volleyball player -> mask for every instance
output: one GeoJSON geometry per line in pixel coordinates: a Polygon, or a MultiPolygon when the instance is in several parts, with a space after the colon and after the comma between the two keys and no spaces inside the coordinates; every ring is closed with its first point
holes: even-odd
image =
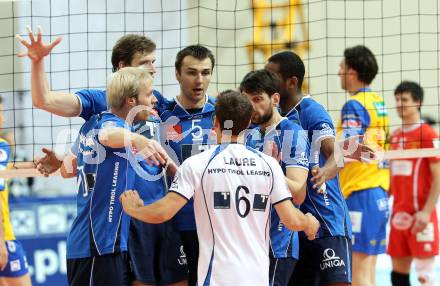
{"type": "MultiPolygon", "coordinates": [[[[309,170],[308,162],[309,146],[306,134],[300,126],[281,116],[278,110],[278,106],[280,94],[280,81],[276,75],[266,70],[259,70],[248,73],[240,83],[240,91],[251,101],[254,111],[250,121],[257,126],[252,130],[246,140],[246,145],[269,155],[273,154],[278,159],[283,171],[289,189],[292,194],[294,204],[299,206],[304,201],[306,194],[306,182],[309,170]]],[[[281,222],[274,208],[271,213],[270,240],[270,261],[269,284],[279,286],[288,285],[297,261],[299,252],[298,233],[290,230],[281,222]]]]}
{"type": "Polygon", "coordinates": [[[143,206],[136,192],[128,192],[120,197],[125,210],[129,215],[151,223],[157,223],[170,219],[187,203],[190,198],[194,197],[194,208],[200,245],[200,253],[198,271],[198,285],[250,285],[255,286],[268,284],[269,260],[268,227],[270,206],[273,205],[285,226],[292,230],[304,230],[310,239],[314,238],[320,223],[312,216],[303,214],[292,205],[290,193],[287,188],[282,170],[276,160],[264,154],[243,145],[243,132],[249,125],[253,107],[246,97],[235,91],[225,91],[218,96],[215,108],[215,132],[218,145],[200,154],[192,156],[183,162],[179,169],[168,194],[164,198],[149,206],[143,206]]]}
{"type": "MultiPolygon", "coordinates": [[[[176,78],[180,85],[180,92],[178,96],[170,102],[168,108],[160,114],[165,130],[161,134],[166,134],[165,138],[161,140],[169,149],[175,157],[171,157],[177,162],[182,163],[191,156],[199,153],[209,148],[209,144],[215,144],[215,136],[212,131],[213,127],[214,108],[215,100],[206,93],[210,82],[215,63],[214,56],[210,50],[200,45],[192,45],[185,48],[178,52],[175,63],[175,68],[176,78]],[[173,119],[178,119],[176,123],[172,123],[173,119]]],[[[196,286],[196,281],[199,246],[193,207],[193,201],[191,198],[188,203],[179,212],[175,217],[174,221],[180,233],[186,255],[188,260],[189,276],[189,285],[196,286]]]]}
{"type": "Polygon", "coordinates": [[[309,176],[307,182],[307,191],[305,199],[299,209],[305,213],[310,213],[317,218],[321,226],[316,240],[308,242],[303,233],[299,233],[299,259],[289,285],[349,285],[351,281],[351,227],[347,207],[340,189],[337,173],[339,169],[335,155],[335,137],[333,123],[330,117],[323,107],[309,96],[302,95],[301,89],[305,71],[304,65],[299,56],[291,51],[276,53],[269,58],[265,68],[277,74],[281,80],[280,107],[283,114],[290,120],[297,123],[306,131],[311,150],[309,176]],[[325,179],[325,189],[319,192],[320,186],[316,186],[316,182],[311,176],[317,172],[315,167],[320,167],[319,171],[325,179]]]}
{"type": "MultiPolygon", "coordinates": [[[[376,265],[377,255],[385,252],[386,242],[386,225],[389,214],[388,205],[389,171],[376,161],[370,163],[356,162],[349,163],[340,171],[340,180],[343,193],[350,211],[353,231],[353,285],[375,285],[376,265]]],[[[366,46],[354,46],[345,50],[343,59],[340,64],[339,74],[342,88],[349,93],[350,97],[342,108],[338,132],[344,138],[355,135],[364,135],[365,143],[377,149],[384,149],[388,131],[388,117],[383,98],[378,94],[372,91],[369,87],[378,72],[378,66],[374,55],[366,46]]]]}
{"type": "MultiPolygon", "coordinates": [[[[420,158],[398,159],[391,161],[391,193],[394,199],[391,223],[391,228],[388,245],[388,252],[392,259],[393,272],[391,274],[391,279],[393,286],[410,286],[409,272],[414,261],[417,277],[421,285],[431,286],[438,285],[436,281],[435,256],[439,254],[439,229],[436,209],[436,205],[440,192],[440,157],[431,157],[429,158],[420,158]]],[[[420,111],[423,101],[423,89],[415,82],[404,81],[397,86],[394,93],[396,102],[396,108],[398,115],[402,120],[402,126],[395,131],[390,138],[391,150],[398,150],[424,148],[438,148],[439,137],[436,131],[430,126],[422,121],[420,111]]]]}
{"type": "MultiPolygon", "coordinates": [[[[28,265],[24,251],[20,242],[16,240],[12,227],[10,219],[9,204],[8,197],[9,193],[8,186],[8,181],[4,178],[0,178],[0,218],[1,222],[0,231],[0,285],[15,286],[30,286],[31,282],[28,265]]],[[[7,141],[0,137],[0,170],[6,170],[11,154],[11,150],[7,141]]],[[[0,97],[0,130],[3,125],[4,119],[2,100],[0,97]]]]}
{"type": "MultiPolygon", "coordinates": [[[[169,285],[186,285],[187,274],[186,259],[179,236],[171,223],[160,225],[148,225],[134,220],[130,225],[129,248],[130,260],[134,278],[133,286],[140,285],[152,285],[158,283],[169,285]]],[[[42,33],[39,29],[36,41],[29,28],[30,44],[18,36],[21,43],[29,49],[27,54],[32,60],[32,76],[33,80],[32,95],[34,106],[61,116],[79,116],[86,120],[94,115],[107,110],[107,98],[105,90],[95,90],[87,89],[78,91],[74,94],[68,93],[56,93],[49,91],[44,72],[43,58],[59,43],[60,39],[56,39],[52,44],[44,45],[41,39],[42,33]],[[40,86],[40,82],[46,83],[40,86]]],[[[137,35],[125,35],[118,40],[112,50],[112,61],[113,71],[129,66],[146,68],[153,77],[156,72],[155,65],[155,43],[143,36],[137,35]]],[[[143,161],[139,162],[141,168],[138,172],[146,174],[148,180],[137,175],[135,188],[140,191],[141,196],[146,204],[151,203],[165,195],[167,187],[161,166],[149,166],[143,161]]],[[[61,166],[61,162],[51,150],[43,149],[46,154],[39,162],[37,168],[46,175],[55,171],[61,166]]],[[[135,131],[144,135],[148,138],[152,138],[153,134],[157,134],[157,117],[151,115],[147,121],[137,123],[134,127],[135,131]]],[[[157,99],[155,108],[161,110],[166,107],[167,102],[158,91],[154,90],[153,93],[157,99]]],[[[153,161],[164,164],[163,156],[155,150],[155,144],[151,144],[153,161]]],[[[65,160],[72,167],[72,156],[68,156],[65,160]]]]}
{"type": "MultiPolygon", "coordinates": [[[[77,162],[78,194],[78,213],[73,223],[67,239],[67,272],[69,285],[85,285],[91,283],[95,285],[130,285],[128,270],[127,243],[128,239],[129,219],[122,212],[122,208],[118,200],[121,193],[135,185],[135,172],[129,159],[133,158],[131,146],[142,155],[149,142],[144,136],[131,132],[131,127],[126,120],[133,108],[142,105],[152,107],[156,101],[152,86],[152,79],[147,70],[135,68],[123,68],[114,74],[107,87],[110,110],[93,116],[83,124],[79,132],[76,149],[77,162]]],[[[134,122],[145,121],[149,115],[148,111],[144,110],[135,114],[134,122]]]]}

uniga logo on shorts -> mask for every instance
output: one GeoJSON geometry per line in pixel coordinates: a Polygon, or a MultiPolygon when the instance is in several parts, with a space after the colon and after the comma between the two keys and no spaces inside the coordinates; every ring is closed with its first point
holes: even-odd
{"type": "Polygon", "coordinates": [[[337,267],[341,267],[345,266],[345,264],[343,260],[340,257],[336,256],[336,254],[334,250],[330,248],[328,248],[324,250],[323,255],[324,259],[322,261],[320,265],[321,270],[324,270],[330,268],[337,267]]]}

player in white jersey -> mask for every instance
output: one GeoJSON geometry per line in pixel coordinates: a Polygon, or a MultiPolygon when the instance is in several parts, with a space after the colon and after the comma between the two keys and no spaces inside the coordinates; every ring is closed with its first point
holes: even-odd
{"type": "Polygon", "coordinates": [[[318,221],[310,214],[305,215],[293,206],[290,193],[284,180],[283,171],[275,159],[243,145],[243,132],[249,125],[252,112],[252,106],[248,99],[235,91],[227,91],[220,94],[217,99],[214,124],[217,135],[217,146],[200,154],[190,157],[180,166],[168,193],[164,198],[145,207],[135,191],[129,191],[120,197],[125,211],[131,216],[150,223],[158,223],[171,219],[186,203],[190,198],[194,196],[194,208],[200,247],[198,270],[198,285],[233,285],[266,286],[269,278],[269,223],[271,206],[275,208],[282,222],[291,230],[303,231],[313,240],[319,227],[318,221]]]}

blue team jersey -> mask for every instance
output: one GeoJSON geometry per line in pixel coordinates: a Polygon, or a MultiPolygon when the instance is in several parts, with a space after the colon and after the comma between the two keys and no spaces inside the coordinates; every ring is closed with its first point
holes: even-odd
{"type": "MultiPolygon", "coordinates": [[[[170,102],[167,110],[159,115],[162,121],[161,128],[161,135],[162,133],[161,144],[167,151],[172,159],[179,165],[190,156],[200,153],[208,149],[216,143],[216,137],[213,131],[213,118],[215,111],[215,100],[207,95],[206,101],[202,109],[197,112],[192,113],[187,111],[178,101],[174,100],[170,102]]],[[[177,213],[174,219],[178,230],[195,230],[196,228],[193,205],[193,198],[177,213]]]]}
{"type": "Polygon", "coordinates": [[[132,156],[131,152],[127,152],[125,148],[114,149],[101,145],[98,139],[99,130],[108,127],[118,127],[130,129],[123,120],[108,112],[93,116],[81,127],[76,144],[71,151],[77,153],[77,182],[78,186],[77,203],[77,216],[72,225],[67,241],[67,259],[84,258],[118,252],[127,250],[127,243],[129,224],[129,217],[125,214],[119,201],[119,196],[127,189],[133,189],[135,174],[127,158],[132,156]]]}
{"type": "MultiPolygon", "coordinates": [[[[271,142],[274,142],[281,153],[281,160],[280,164],[285,176],[286,174],[286,169],[292,167],[303,168],[308,170],[309,166],[308,159],[309,149],[309,145],[305,131],[297,124],[290,121],[286,118],[282,118],[280,122],[269,130],[263,135],[259,127],[253,129],[247,137],[246,145],[262,152],[266,146],[270,146],[271,142]]],[[[274,208],[272,208],[271,213],[270,242],[272,255],[276,258],[283,258],[292,257],[298,259],[298,253],[299,249],[298,236],[297,232],[291,231],[284,226],[274,208]]],[[[277,178],[277,180],[283,180],[283,178],[277,178]]]]}
{"type": "MultiPolygon", "coordinates": [[[[153,166],[149,166],[143,159],[137,158],[137,163],[133,165],[137,174],[136,179],[135,188],[139,193],[145,204],[150,204],[163,197],[166,193],[167,188],[166,179],[163,174],[163,171],[161,167],[153,166]]],[[[87,120],[94,115],[107,110],[107,105],[106,90],[93,90],[87,89],[76,92],[76,95],[80,101],[81,105],[81,110],[80,117],[87,120]]],[[[141,134],[148,138],[153,138],[158,140],[158,125],[160,122],[159,118],[150,117],[149,121],[138,123],[133,128],[134,132],[141,134]]],[[[169,101],[161,95],[159,91],[155,90],[153,92],[158,101],[156,107],[159,113],[166,109],[169,103],[169,101]]]]}
{"type": "MultiPolygon", "coordinates": [[[[326,189],[323,194],[319,194],[316,190],[312,188],[313,184],[310,180],[311,178],[311,171],[307,181],[307,195],[304,202],[300,208],[304,213],[310,212],[318,219],[321,225],[318,235],[319,237],[336,236],[346,236],[351,237],[351,224],[348,213],[348,209],[340,188],[338,176],[326,182],[326,189]]],[[[305,96],[286,116],[291,120],[300,124],[303,129],[307,130],[310,147],[310,171],[317,163],[321,167],[325,165],[326,161],[325,157],[320,151],[320,141],[329,137],[335,137],[335,131],[333,123],[329,115],[325,110],[323,106],[318,103],[309,96],[305,96]]]]}
{"type": "MultiPolygon", "coordinates": [[[[80,101],[81,111],[79,116],[85,120],[87,120],[92,116],[108,110],[106,91],[104,90],[83,89],[76,92],[75,94],[80,101]]],[[[161,95],[160,91],[154,90],[153,93],[158,101],[156,107],[160,115],[163,110],[167,108],[169,101],[161,95]]]]}
{"type": "MultiPolygon", "coordinates": [[[[145,205],[151,204],[165,196],[167,192],[167,183],[163,168],[160,166],[149,166],[143,158],[138,158],[137,163],[140,165],[135,165],[136,176],[134,189],[137,190],[145,205]]],[[[150,139],[154,139],[159,142],[159,128],[158,128],[160,121],[154,118],[150,118],[150,120],[134,124],[133,131],[150,139]]]]}

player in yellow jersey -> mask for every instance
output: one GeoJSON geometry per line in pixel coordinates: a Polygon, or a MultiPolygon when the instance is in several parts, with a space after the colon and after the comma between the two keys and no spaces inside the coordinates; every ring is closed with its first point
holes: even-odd
{"type": "MultiPolygon", "coordinates": [[[[352,223],[353,239],[353,285],[371,286],[376,285],[375,274],[377,254],[385,253],[386,241],[386,225],[389,214],[387,191],[389,187],[389,171],[382,166],[376,161],[368,163],[358,162],[350,162],[340,171],[340,182],[343,194],[346,199],[352,223]]],[[[346,49],[340,65],[339,73],[342,88],[349,93],[350,97],[342,108],[338,131],[339,136],[346,138],[351,136],[362,135],[365,143],[374,149],[384,149],[388,131],[388,117],[382,97],[368,88],[378,72],[378,66],[374,55],[366,46],[357,46],[346,49]]]]}
{"type": "MultiPolygon", "coordinates": [[[[0,178],[0,219],[2,222],[0,229],[0,286],[26,286],[31,285],[31,281],[24,251],[21,245],[15,238],[10,220],[9,212],[7,179],[3,178],[0,178]]],[[[1,138],[0,139],[0,170],[6,170],[10,155],[10,147],[7,141],[1,138]]],[[[2,101],[0,97],[0,128],[2,128],[4,119],[2,101]]]]}

